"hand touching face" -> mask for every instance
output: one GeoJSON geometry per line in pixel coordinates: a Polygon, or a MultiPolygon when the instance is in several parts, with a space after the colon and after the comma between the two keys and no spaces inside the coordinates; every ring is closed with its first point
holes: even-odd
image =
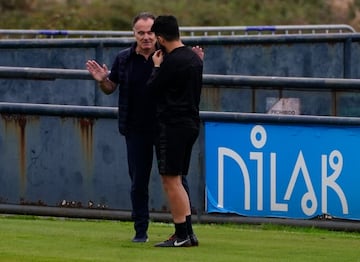
{"type": "Polygon", "coordinates": [[[155,52],[152,57],[154,64],[154,66],[160,66],[163,61],[164,54],[162,50],[160,49],[156,51],[155,52]]]}

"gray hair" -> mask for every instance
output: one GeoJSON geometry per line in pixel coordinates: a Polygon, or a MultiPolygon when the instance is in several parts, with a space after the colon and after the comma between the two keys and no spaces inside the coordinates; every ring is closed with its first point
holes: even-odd
{"type": "Polygon", "coordinates": [[[138,20],[143,19],[145,20],[150,19],[155,20],[155,16],[152,14],[148,12],[144,12],[140,13],[136,16],[133,19],[132,26],[134,26],[138,20]]]}

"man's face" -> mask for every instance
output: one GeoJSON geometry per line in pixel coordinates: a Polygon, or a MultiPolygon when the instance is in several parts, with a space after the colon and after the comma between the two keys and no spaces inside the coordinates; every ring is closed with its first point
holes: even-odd
{"type": "Polygon", "coordinates": [[[154,21],[152,19],[148,19],[144,20],[145,19],[139,19],[135,24],[133,30],[134,30],[134,34],[137,44],[138,48],[142,49],[143,50],[149,50],[154,48],[156,42],[155,35],[152,31],[151,33],[151,28],[153,24],[154,21]]]}
{"type": "Polygon", "coordinates": [[[162,37],[160,36],[156,36],[157,42],[161,50],[165,53],[166,53],[166,47],[163,45],[164,41],[162,37]]]}

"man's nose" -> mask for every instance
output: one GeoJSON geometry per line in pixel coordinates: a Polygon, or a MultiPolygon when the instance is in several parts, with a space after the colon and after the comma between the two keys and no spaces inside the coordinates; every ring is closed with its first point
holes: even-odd
{"type": "Polygon", "coordinates": [[[150,33],[145,33],[144,36],[146,38],[151,38],[152,34],[150,33]]]}

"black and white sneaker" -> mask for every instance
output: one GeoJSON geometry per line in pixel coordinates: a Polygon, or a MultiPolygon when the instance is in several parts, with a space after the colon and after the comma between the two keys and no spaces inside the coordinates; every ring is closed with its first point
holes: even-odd
{"type": "Polygon", "coordinates": [[[188,247],[192,246],[191,242],[189,237],[188,237],[185,239],[178,238],[176,235],[172,235],[169,239],[164,241],[154,245],[156,246],[154,247],[188,247]]]}
{"type": "Polygon", "coordinates": [[[191,242],[191,246],[199,246],[199,242],[196,235],[194,234],[193,234],[189,235],[189,237],[191,242]]]}

